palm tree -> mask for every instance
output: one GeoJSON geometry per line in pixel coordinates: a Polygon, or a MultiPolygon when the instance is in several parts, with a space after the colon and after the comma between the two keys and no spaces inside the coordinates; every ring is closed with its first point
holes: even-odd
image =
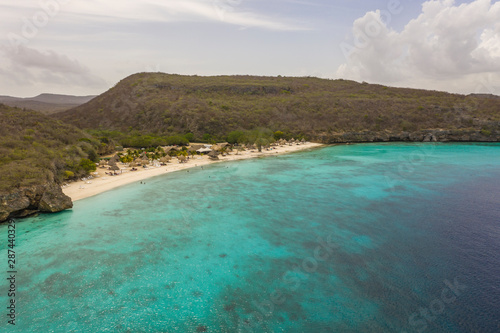
{"type": "Polygon", "coordinates": [[[133,161],[135,159],[130,155],[124,155],[126,156],[122,156],[120,159],[122,163],[129,163],[133,161]]]}
{"type": "Polygon", "coordinates": [[[177,152],[177,156],[182,156],[180,155],[187,157],[188,155],[188,154],[187,150],[182,150],[177,152]]]}

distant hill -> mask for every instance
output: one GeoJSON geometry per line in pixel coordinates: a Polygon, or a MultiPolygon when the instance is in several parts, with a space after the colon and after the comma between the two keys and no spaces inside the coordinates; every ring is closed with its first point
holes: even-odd
{"type": "Polygon", "coordinates": [[[282,131],[289,136],[301,136],[311,140],[324,142],[371,141],[421,141],[425,139],[435,141],[498,141],[500,136],[500,99],[479,95],[463,95],[434,91],[390,87],[344,80],[333,80],[305,77],[216,76],[210,77],[173,75],[160,73],[138,73],[125,78],[108,91],[84,104],[53,116],[84,129],[114,130],[124,132],[137,131],[165,135],[193,133],[195,139],[210,137],[224,140],[231,131],[265,128],[275,131],[282,131]]]}
{"type": "Polygon", "coordinates": [[[37,96],[29,98],[22,98],[7,96],[0,96],[0,103],[2,103],[9,106],[23,108],[39,111],[45,114],[49,114],[64,111],[76,107],[89,101],[96,96],[76,96],[52,94],[41,94],[37,96]]]}

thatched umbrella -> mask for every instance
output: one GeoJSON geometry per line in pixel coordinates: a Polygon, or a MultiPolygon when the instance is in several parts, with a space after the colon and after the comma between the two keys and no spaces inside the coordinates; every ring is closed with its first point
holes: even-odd
{"type": "Polygon", "coordinates": [[[142,153],[141,155],[141,159],[140,162],[142,165],[146,165],[150,163],[149,159],[146,153],[142,153]]]}
{"type": "Polygon", "coordinates": [[[134,161],[133,161],[129,163],[129,167],[134,167],[139,166],[137,165],[139,164],[134,161]]]}
{"type": "Polygon", "coordinates": [[[217,145],[218,145],[222,148],[224,148],[230,145],[229,144],[228,142],[224,142],[222,143],[217,143],[217,145]]]}
{"type": "Polygon", "coordinates": [[[107,164],[106,160],[102,159],[99,161],[99,166],[102,167],[103,167],[107,164]]]}
{"type": "Polygon", "coordinates": [[[115,164],[111,166],[110,169],[110,170],[115,171],[120,170],[120,168],[115,164]]]}
{"type": "Polygon", "coordinates": [[[219,156],[219,152],[218,152],[214,150],[213,150],[207,155],[212,159],[219,159],[218,154],[219,156]]]}
{"type": "Polygon", "coordinates": [[[120,159],[118,155],[115,155],[110,158],[112,159],[110,159],[108,164],[113,162],[116,163],[120,161],[120,159]]]}
{"type": "Polygon", "coordinates": [[[160,160],[161,163],[166,163],[170,162],[171,158],[171,157],[167,155],[168,156],[161,157],[160,160]]]}
{"type": "Polygon", "coordinates": [[[177,157],[180,163],[185,163],[187,161],[187,157],[183,155],[181,155],[177,157]]]}

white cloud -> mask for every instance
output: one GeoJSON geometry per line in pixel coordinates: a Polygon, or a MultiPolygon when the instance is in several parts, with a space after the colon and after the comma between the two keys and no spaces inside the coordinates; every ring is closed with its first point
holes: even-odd
{"type": "Polygon", "coordinates": [[[356,20],[353,25],[353,40],[340,45],[347,56],[347,62],[338,67],[337,76],[352,79],[392,85],[416,87],[468,93],[473,92],[481,92],[500,93],[500,2],[493,3],[489,0],[476,0],[468,4],[456,5],[453,0],[435,0],[423,2],[421,14],[407,24],[401,32],[396,32],[385,24],[388,18],[379,11],[369,12],[363,17],[356,20]]]}
{"type": "MultiPolygon", "coordinates": [[[[185,64],[187,58],[191,64],[210,57],[194,50],[204,50],[208,53],[215,47],[223,43],[229,48],[225,38],[232,38],[233,29],[224,29],[220,27],[253,28],[249,33],[261,34],[267,38],[268,31],[294,31],[307,29],[299,23],[276,12],[270,12],[250,1],[234,0],[90,0],[83,1],[65,0],[26,0],[20,3],[4,0],[0,0],[0,55],[0,94],[30,95],[34,92],[51,90],[57,92],[73,93],[77,92],[97,93],[108,87],[95,73],[112,83],[123,77],[119,76],[145,70],[136,63],[160,64],[170,71],[191,73],[195,69],[185,64]],[[212,35],[214,41],[211,45],[198,40],[199,47],[193,46],[193,32],[201,30],[223,32],[224,36],[212,35]]],[[[197,70],[205,69],[201,64],[197,70]]]]}
{"type": "MultiPolygon", "coordinates": [[[[140,1],[134,0],[88,0],[84,1],[71,1],[66,5],[61,5],[61,11],[77,15],[83,19],[102,20],[109,23],[110,20],[123,21],[156,22],[182,22],[207,21],[225,23],[245,27],[251,27],[283,31],[306,30],[307,28],[299,26],[298,24],[279,17],[271,17],[251,11],[245,8],[242,0],[144,0],[140,1]]],[[[45,0],[49,1],[63,1],[61,0],[45,0]]]]}
{"type": "MultiPolygon", "coordinates": [[[[2,47],[0,50],[0,58],[3,64],[2,69],[0,72],[1,81],[8,84],[8,88],[12,88],[12,86],[43,86],[47,88],[67,86],[71,86],[77,89],[102,89],[107,87],[107,83],[101,78],[93,74],[88,67],[84,66],[80,62],[65,55],[52,51],[42,51],[21,45],[17,47],[2,47]]],[[[6,89],[7,87],[0,86],[1,88],[6,89]]]]}

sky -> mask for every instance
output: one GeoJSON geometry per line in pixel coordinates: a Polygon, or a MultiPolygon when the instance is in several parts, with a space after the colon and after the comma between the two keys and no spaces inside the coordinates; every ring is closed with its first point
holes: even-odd
{"type": "Polygon", "coordinates": [[[428,0],[142,0],[0,0],[0,95],[31,97],[44,92],[75,95],[93,95],[102,93],[124,78],[137,72],[160,72],[190,75],[223,75],[310,76],[332,79],[347,79],[398,87],[408,87],[462,93],[491,93],[500,95],[500,0],[428,0]]]}

